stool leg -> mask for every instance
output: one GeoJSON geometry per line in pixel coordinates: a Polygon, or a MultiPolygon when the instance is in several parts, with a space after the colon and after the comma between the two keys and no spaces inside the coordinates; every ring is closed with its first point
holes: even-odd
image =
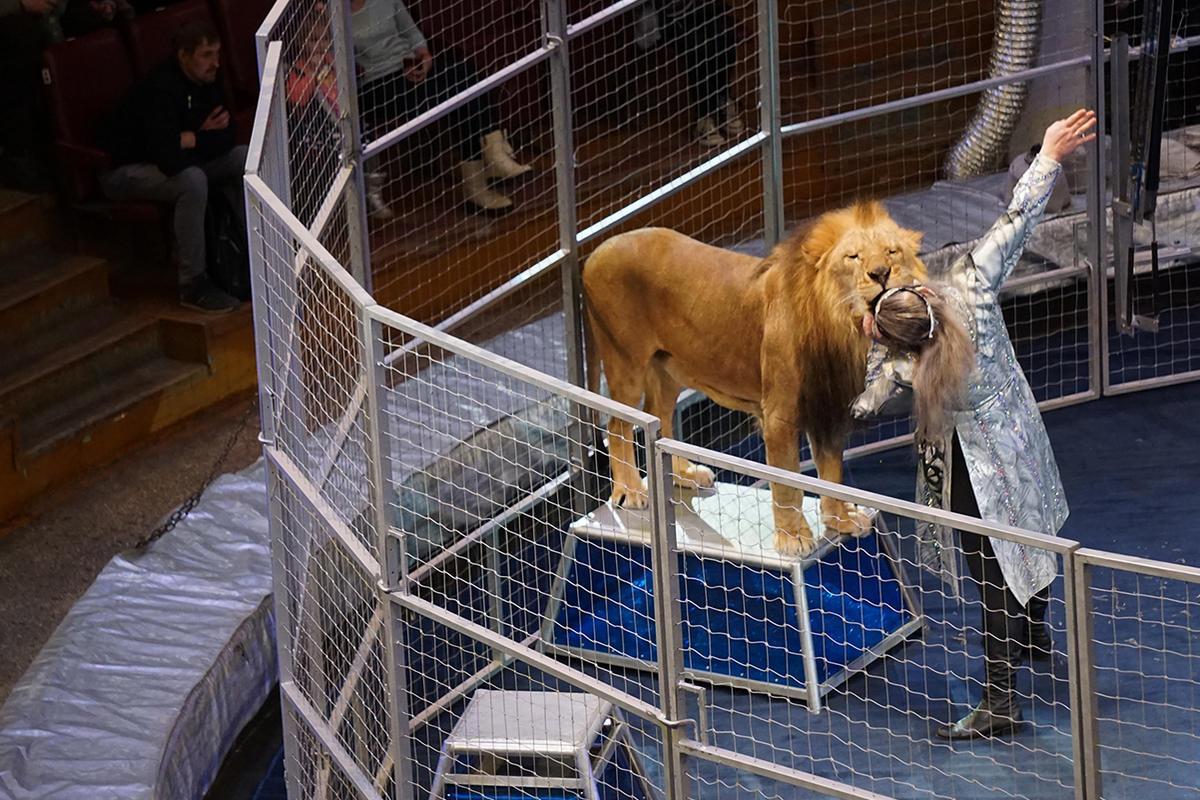
{"type": "Polygon", "coordinates": [[[618,711],[614,709],[614,716],[620,731],[614,731],[614,738],[619,738],[620,744],[625,749],[630,765],[642,787],[646,797],[650,800],[662,800],[662,795],[650,781],[645,771],[641,756],[635,748],[629,733],[629,727],[625,722],[623,715],[618,711]]]}
{"type": "Polygon", "coordinates": [[[599,800],[599,795],[597,783],[597,776],[592,769],[590,758],[587,747],[576,753],[576,767],[578,771],[582,790],[587,800],[599,800]]]}
{"type": "Polygon", "coordinates": [[[430,792],[430,800],[440,800],[444,795],[446,780],[446,763],[448,758],[447,754],[443,752],[439,757],[435,772],[434,780],[430,792]]]}

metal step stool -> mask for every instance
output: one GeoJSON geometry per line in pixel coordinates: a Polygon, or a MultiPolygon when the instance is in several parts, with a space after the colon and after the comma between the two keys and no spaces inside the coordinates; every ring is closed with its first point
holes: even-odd
{"type": "Polygon", "coordinates": [[[589,800],[599,800],[598,782],[619,746],[624,748],[630,764],[648,799],[657,797],[646,776],[621,713],[610,702],[585,693],[542,691],[476,690],[463,715],[442,745],[430,795],[431,800],[444,798],[448,786],[469,786],[486,796],[485,788],[538,790],[543,789],[573,790],[589,800]]]}

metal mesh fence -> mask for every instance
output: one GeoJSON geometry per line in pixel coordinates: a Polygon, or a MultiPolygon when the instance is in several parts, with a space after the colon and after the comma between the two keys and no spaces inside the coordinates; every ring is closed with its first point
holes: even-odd
{"type": "Polygon", "coordinates": [[[1115,179],[1124,165],[1149,193],[1152,176],[1157,178],[1157,201],[1145,219],[1131,226],[1129,258],[1124,263],[1113,253],[1117,272],[1108,286],[1106,310],[1108,367],[1103,377],[1108,388],[1127,390],[1183,376],[1194,377],[1200,370],[1200,351],[1196,349],[1198,302],[1197,288],[1200,277],[1200,223],[1194,213],[1200,149],[1200,94],[1191,76],[1200,60],[1200,13],[1176,1],[1169,16],[1165,41],[1153,24],[1154,12],[1166,14],[1161,4],[1106,3],[1104,31],[1110,43],[1124,37],[1131,51],[1126,80],[1115,80],[1116,60],[1105,73],[1111,101],[1110,130],[1130,129],[1130,162],[1122,165],[1115,148],[1110,148],[1110,173],[1115,179]],[[1153,85],[1146,83],[1145,73],[1154,71],[1146,56],[1156,51],[1167,62],[1160,76],[1161,96],[1155,100],[1153,85]],[[1158,111],[1161,142],[1146,143],[1144,120],[1158,111]],[[1131,313],[1146,320],[1131,332],[1121,333],[1121,318],[1131,313]],[[1120,273],[1124,273],[1129,295],[1124,309],[1120,273]],[[1158,161],[1156,176],[1152,167],[1154,158],[1158,161]]]}
{"type": "Polygon", "coordinates": [[[1149,562],[1083,550],[1077,567],[1083,601],[1092,609],[1084,649],[1094,722],[1088,730],[1096,755],[1096,774],[1093,795],[1121,799],[1142,796],[1185,798],[1200,796],[1197,766],[1197,683],[1200,655],[1197,651],[1194,616],[1200,597],[1200,575],[1195,568],[1149,562]]]}
{"type": "MultiPolygon", "coordinates": [[[[255,177],[248,180],[264,433],[268,451],[290,786],[297,796],[522,796],[587,793],[578,776],[593,772],[598,797],[1038,797],[1145,791],[1194,796],[1177,777],[1196,763],[1189,584],[1094,570],[1086,598],[1059,577],[1074,564],[1074,544],[956,521],[975,535],[939,539],[941,575],[929,574],[930,510],[782,474],[714,451],[763,458],[752,422],[691,393],[678,406],[677,436],[715,449],[656,443],[659,421],[562,383],[581,379],[577,269],[597,243],[633,226],[666,225],[704,241],[762,256],[781,231],[861,196],[881,197],[900,224],[925,232],[922,254],[935,276],[987,228],[1005,206],[1006,164],[1100,79],[1081,8],[997,2],[926,11],[892,3],[850,6],[748,2],[410,3],[416,63],[377,35],[412,37],[412,29],[342,2],[279,4],[259,38],[274,43],[265,64],[255,177]],[[984,541],[1023,542],[1028,557],[1054,562],[1044,639],[1034,646],[1027,616],[984,612],[998,579],[972,580],[964,552],[984,541]],[[1003,660],[1013,663],[1012,700],[1024,715],[1021,736],[947,745],[935,733],[987,697],[1003,660]],[[770,481],[797,488],[782,505],[813,527],[847,525],[846,499],[869,510],[866,535],[827,542],[804,562],[778,553],[770,481]],[[977,174],[949,176],[949,166],[990,103],[1021,97],[1029,112],[982,154],[977,174]],[[716,491],[672,491],[666,452],[718,466],[716,491]],[[645,510],[610,506],[613,469],[637,476],[628,485],[645,510]],[[1022,61],[997,65],[1001,46],[1018,33],[1038,45],[1022,61]],[[1091,649],[1077,646],[1075,621],[1096,608],[1091,649]],[[426,46],[434,82],[414,95],[410,71],[422,69],[426,46]],[[493,215],[480,207],[512,200],[513,210],[493,215]],[[597,438],[592,422],[624,421],[597,438]]],[[[1090,234],[1104,219],[1093,161],[1067,165],[1068,204],[1044,219],[1001,299],[1011,338],[1039,402],[1059,404],[1194,372],[1195,220],[1184,213],[1196,187],[1183,176],[1160,195],[1160,271],[1133,272],[1138,309],[1157,313],[1159,332],[1118,337],[1094,256],[1111,263],[1090,234]]],[[[1188,169],[1196,91],[1183,77],[1196,47],[1169,66],[1167,166],[1188,169]]],[[[870,446],[908,434],[908,419],[857,430],[850,446],[870,446]]],[[[1137,27],[1140,11],[1110,3],[1104,32],[1137,27]]]]}
{"type": "Polygon", "coordinates": [[[286,610],[280,637],[290,643],[284,677],[291,691],[305,702],[363,775],[372,776],[380,787],[387,785],[390,750],[390,717],[392,707],[387,686],[381,629],[384,615],[368,566],[361,563],[311,504],[289,485],[280,469],[272,483],[272,507],[282,534],[276,547],[278,604],[286,610]]]}
{"type": "MultiPolygon", "coordinates": [[[[838,534],[853,512],[834,497],[813,494],[818,482],[792,483],[799,491],[787,495],[785,482],[767,485],[773,473],[746,462],[664,442],[674,456],[702,460],[717,471],[716,489],[676,497],[673,510],[679,537],[684,676],[717,687],[708,692],[710,745],[778,767],[888,796],[945,798],[1062,796],[1073,792],[1071,653],[1058,556],[1075,548],[1072,542],[1045,539],[1022,554],[1027,560],[1049,562],[1054,575],[1046,605],[1029,612],[1010,601],[1007,614],[998,564],[973,554],[1003,550],[1004,538],[964,532],[938,534],[914,509],[863,496],[850,500],[871,517],[870,526],[858,537],[838,534]],[[988,701],[1024,718],[1021,736],[953,746],[935,732],[988,701]],[[802,562],[779,555],[773,530],[800,524],[786,513],[799,508],[819,543],[815,555],[802,562]],[[1045,639],[1029,631],[1043,620],[1045,639]],[[975,580],[972,561],[980,562],[980,580],[975,580]]],[[[765,788],[741,776],[729,788],[729,796],[748,797],[765,788]]],[[[676,481],[686,465],[675,462],[676,481]]],[[[710,791],[723,784],[714,775],[710,791]]]]}

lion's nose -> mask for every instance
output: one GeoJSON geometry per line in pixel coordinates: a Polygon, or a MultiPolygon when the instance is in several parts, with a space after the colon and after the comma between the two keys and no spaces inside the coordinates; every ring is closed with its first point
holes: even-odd
{"type": "Polygon", "coordinates": [[[887,280],[891,269],[885,265],[880,265],[869,270],[869,275],[875,282],[879,283],[882,288],[887,289],[887,280]]]}

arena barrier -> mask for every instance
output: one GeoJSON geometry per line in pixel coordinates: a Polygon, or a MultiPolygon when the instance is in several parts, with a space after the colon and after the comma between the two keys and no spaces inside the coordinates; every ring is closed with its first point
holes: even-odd
{"type": "MultiPolygon", "coordinates": [[[[679,144],[644,125],[690,125],[679,80],[657,81],[681,56],[628,76],[613,98],[611,53],[644,2],[571,9],[551,0],[532,11],[497,2],[471,15],[460,3],[431,14],[452,34],[486,33],[493,46],[474,51],[481,80],[416,118],[379,132],[361,129],[345,3],[280,0],[260,29],[261,93],[246,177],[264,450],[267,456],[289,797],[311,797],[1040,797],[1197,796],[1196,663],[1188,615],[1200,578],[1194,569],[1080,549],[1076,542],[1000,527],[757,464],[744,423],[696,399],[681,409],[680,441],[661,438],[658,420],[583,390],[578,308],[580,257],[608,234],[663,218],[700,239],[763,253],[793,224],[870,187],[905,225],[928,229],[926,258],[933,271],[993,218],[1002,173],[938,182],[938,160],[979,95],[1019,85],[1050,107],[1102,103],[1104,4],[1044,12],[1043,27],[1072,25],[1085,42],[1052,41],[1026,69],[989,75],[988,57],[956,40],[966,71],[918,63],[897,87],[847,68],[814,80],[815,110],[785,107],[792,67],[815,56],[790,46],[798,29],[847,45],[836,17],[789,18],[772,2],[738,3],[738,94],[748,129],[717,150],[679,144]],[[921,568],[923,523],[942,523],[1054,553],[1063,591],[1050,602],[1052,653],[1020,670],[1017,687],[1031,735],[948,748],[930,735],[979,699],[978,597],[921,568]],[[497,221],[465,216],[427,164],[448,144],[440,119],[487,92],[515,104],[513,140],[542,154],[543,176],[522,190],[522,210],[497,221]],[[874,526],[864,537],[831,540],[805,561],[782,560],[762,538],[767,482],[802,488],[808,505],[827,495],[870,509],[874,526]],[[606,509],[607,455],[593,424],[613,414],[633,423],[650,504],[643,513],[606,509]],[[317,29],[328,33],[329,90],[300,108],[290,77],[317,29]],[[672,456],[684,456],[718,469],[718,489],[698,496],[673,489],[672,456]],[[382,222],[368,216],[367,176],[381,173],[395,216],[382,222]],[[842,182],[823,191],[804,155],[817,151],[838,164],[842,182]],[[1127,628],[1149,617],[1158,628],[1153,642],[1127,628]]],[[[1105,160],[1090,159],[1072,205],[1038,229],[1027,267],[1008,287],[1006,314],[1037,397],[1048,407],[1196,376],[1200,366],[1191,332],[1200,228],[1184,214],[1163,213],[1179,233],[1156,271],[1133,263],[1133,286],[1157,288],[1159,330],[1115,336],[1106,273],[1105,160]]],[[[873,427],[855,443],[861,451],[906,441],[906,424],[873,427]]],[[[950,26],[915,15],[912,34],[944,35],[950,26]]],[[[1159,203],[1184,208],[1192,188],[1183,181],[1159,203]]]]}

